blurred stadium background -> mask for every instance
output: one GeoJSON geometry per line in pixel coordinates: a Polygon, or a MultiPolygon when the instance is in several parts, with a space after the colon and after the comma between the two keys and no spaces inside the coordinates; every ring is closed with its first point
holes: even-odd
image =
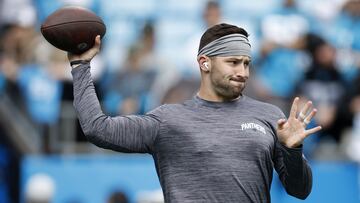
{"type": "MultiPolygon", "coordinates": [[[[66,5],[76,5],[89,8],[102,18],[107,26],[107,32],[102,44],[102,51],[92,63],[92,72],[98,95],[104,110],[108,115],[129,114],[142,114],[163,103],[180,102],[193,96],[199,86],[199,72],[196,62],[197,47],[201,35],[207,27],[220,22],[232,23],[249,30],[253,51],[252,79],[248,84],[246,95],[278,105],[284,112],[288,112],[290,102],[295,95],[312,100],[319,111],[312,125],[321,124],[325,130],[305,140],[304,151],[312,166],[314,177],[313,191],[305,202],[360,202],[360,59],[360,1],[348,0],[221,0],[217,1],[199,0],[128,0],[116,1],[82,0],[0,0],[0,203],[27,202],[81,203],[162,202],[162,194],[151,157],[147,155],[134,155],[122,154],[100,149],[88,143],[81,131],[72,106],[72,87],[70,69],[65,53],[50,46],[40,34],[39,29],[42,21],[55,10],[66,5]]],[[[273,202],[301,202],[285,194],[275,174],[271,190],[273,202]]]]}

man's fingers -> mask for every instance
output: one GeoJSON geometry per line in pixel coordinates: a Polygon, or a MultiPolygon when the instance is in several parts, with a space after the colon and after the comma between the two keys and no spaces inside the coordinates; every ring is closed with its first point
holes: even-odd
{"type": "Polygon", "coordinates": [[[298,118],[300,121],[304,121],[308,114],[308,112],[312,105],[312,102],[310,101],[308,101],[301,110],[298,116],[298,118]]]}
{"type": "Polygon", "coordinates": [[[282,128],[286,122],[286,119],[280,119],[277,121],[278,127],[278,128],[282,128]]]}
{"type": "Polygon", "coordinates": [[[98,53],[100,49],[101,43],[100,35],[97,35],[95,38],[95,42],[93,47],[91,48],[92,52],[94,52],[98,53]]]}
{"type": "Polygon", "coordinates": [[[67,57],[68,55],[68,60],[71,61],[80,60],[84,60],[91,61],[94,56],[98,53],[99,53],[100,49],[101,42],[100,35],[97,35],[94,40],[95,40],[95,42],[94,46],[90,49],[79,55],[71,54],[73,53],[68,52],[67,57]]]}
{"type": "Polygon", "coordinates": [[[97,48],[100,48],[101,42],[100,35],[97,35],[95,39],[95,44],[93,45],[97,48]]]}
{"type": "Polygon", "coordinates": [[[298,107],[299,97],[295,97],[294,102],[293,100],[292,106],[290,112],[289,118],[295,118],[297,113],[298,107]]]}
{"type": "Polygon", "coordinates": [[[95,39],[95,43],[93,47],[87,51],[82,54],[81,57],[82,58],[85,60],[91,61],[93,57],[94,57],[99,53],[100,49],[101,42],[100,37],[100,35],[97,35],[95,39]]]}
{"type": "Polygon", "coordinates": [[[312,118],[316,115],[317,111],[317,109],[313,109],[310,113],[303,121],[306,125],[310,123],[312,118]]]}
{"type": "Polygon", "coordinates": [[[305,137],[306,137],[317,132],[321,130],[323,128],[320,126],[316,126],[318,127],[315,127],[305,131],[305,137]]]}

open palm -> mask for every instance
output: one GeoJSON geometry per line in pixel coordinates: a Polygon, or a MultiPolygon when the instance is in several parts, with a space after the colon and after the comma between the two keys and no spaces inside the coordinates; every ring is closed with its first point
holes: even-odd
{"type": "Polygon", "coordinates": [[[278,120],[277,135],[280,142],[287,147],[291,148],[300,146],[303,142],[305,138],[314,133],[321,130],[321,125],[307,130],[306,127],[310,122],[315,115],[317,111],[316,109],[312,108],[312,102],[310,101],[307,102],[298,114],[299,97],[296,97],[293,102],[290,112],[289,119],[282,119],[278,120]]]}

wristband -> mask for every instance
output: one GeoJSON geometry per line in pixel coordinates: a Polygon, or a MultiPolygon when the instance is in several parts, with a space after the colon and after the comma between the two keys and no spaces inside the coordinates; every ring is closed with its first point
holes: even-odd
{"type": "Polygon", "coordinates": [[[79,65],[81,65],[89,63],[91,61],[85,60],[73,60],[75,61],[71,61],[70,64],[72,66],[81,64],[79,65]]]}

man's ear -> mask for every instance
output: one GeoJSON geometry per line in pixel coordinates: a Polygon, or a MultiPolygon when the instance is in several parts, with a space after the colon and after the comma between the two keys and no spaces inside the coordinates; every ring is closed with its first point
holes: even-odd
{"type": "Polygon", "coordinates": [[[203,71],[205,72],[209,72],[209,62],[207,62],[211,60],[206,56],[202,55],[203,56],[199,56],[198,59],[199,68],[203,71]]]}

